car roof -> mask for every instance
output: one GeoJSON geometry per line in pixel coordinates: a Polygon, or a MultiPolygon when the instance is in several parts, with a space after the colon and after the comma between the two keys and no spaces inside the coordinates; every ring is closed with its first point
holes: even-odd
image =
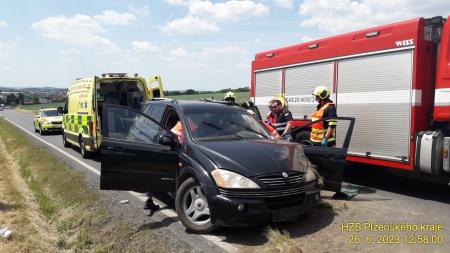
{"type": "Polygon", "coordinates": [[[211,109],[230,109],[241,110],[243,109],[235,105],[229,104],[225,102],[221,101],[201,100],[182,100],[162,99],[158,99],[156,100],[149,101],[145,104],[163,104],[175,106],[175,108],[177,104],[182,110],[187,110],[206,109],[204,108],[211,109]]]}

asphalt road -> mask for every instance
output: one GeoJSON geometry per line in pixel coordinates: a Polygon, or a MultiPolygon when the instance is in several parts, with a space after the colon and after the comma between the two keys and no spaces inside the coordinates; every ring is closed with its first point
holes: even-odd
{"type": "MultiPolygon", "coordinates": [[[[425,214],[431,221],[443,224],[447,232],[450,227],[450,220],[448,216],[450,212],[450,188],[446,183],[440,184],[403,177],[389,171],[380,171],[380,168],[365,166],[360,166],[346,170],[345,181],[349,183],[361,185],[361,193],[354,200],[362,200],[379,199],[388,200],[393,204],[425,214]]],[[[188,233],[183,225],[176,220],[176,214],[173,207],[173,200],[166,196],[159,196],[161,204],[167,207],[150,218],[147,218],[141,209],[146,196],[132,192],[101,191],[109,193],[105,196],[105,201],[112,203],[110,208],[119,208],[130,211],[136,208],[135,218],[137,228],[166,229],[171,231],[176,240],[181,240],[191,245],[196,251],[215,252],[225,251],[234,252],[244,248],[263,245],[265,241],[263,237],[265,226],[260,226],[245,228],[222,228],[210,235],[196,235],[188,233]],[[122,199],[129,199],[130,201],[126,208],[118,203],[122,199]]],[[[47,143],[40,142],[36,139],[37,143],[47,148],[61,159],[86,175],[88,183],[93,187],[98,187],[98,180],[100,168],[100,162],[95,159],[83,159],[76,149],[64,148],[59,134],[53,134],[41,136],[33,131],[33,115],[10,110],[3,110],[0,115],[22,127],[26,131],[47,143]]],[[[293,225],[286,224],[287,230],[293,225]]]]}

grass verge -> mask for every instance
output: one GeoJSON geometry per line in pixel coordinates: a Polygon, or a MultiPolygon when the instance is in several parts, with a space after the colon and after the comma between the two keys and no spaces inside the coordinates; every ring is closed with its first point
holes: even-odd
{"type": "MultiPolygon", "coordinates": [[[[65,164],[59,161],[45,149],[38,148],[31,143],[20,130],[16,129],[4,120],[0,120],[0,137],[6,150],[0,158],[0,170],[2,182],[6,182],[7,195],[10,203],[16,203],[14,209],[8,204],[9,210],[24,209],[19,216],[19,222],[12,220],[5,220],[3,225],[10,225],[16,235],[12,240],[21,252],[41,251],[39,246],[43,244],[38,234],[44,234],[48,244],[45,248],[51,251],[56,250],[103,252],[108,252],[111,248],[120,249],[117,244],[125,244],[126,237],[132,233],[130,228],[125,229],[118,235],[108,222],[110,218],[108,213],[99,202],[99,194],[85,186],[83,175],[67,168],[65,164]],[[7,169],[11,170],[15,166],[25,185],[21,190],[10,183],[15,181],[8,179],[7,169]],[[1,161],[12,153],[11,160],[12,166],[1,161]],[[29,191],[31,196],[29,200],[24,201],[22,196],[25,191],[29,191]],[[36,220],[30,217],[41,217],[45,224],[36,224],[36,220]],[[29,205],[34,202],[36,203],[36,211],[30,215],[32,209],[29,205]]],[[[6,250],[12,252],[16,250],[6,250]]]]}

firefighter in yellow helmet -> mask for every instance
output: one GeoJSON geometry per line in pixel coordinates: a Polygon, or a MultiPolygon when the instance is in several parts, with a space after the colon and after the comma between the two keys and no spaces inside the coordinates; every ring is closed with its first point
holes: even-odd
{"type": "MultiPolygon", "coordinates": [[[[335,146],[336,142],[336,120],[327,120],[325,121],[318,122],[312,125],[310,140],[314,145],[328,146],[330,147],[335,146]]],[[[327,87],[323,86],[319,86],[314,89],[313,94],[315,98],[318,103],[316,111],[312,113],[311,117],[313,122],[325,118],[330,118],[337,117],[336,107],[332,100],[330,100],[330,91],[327,87]]]]}
{"type": "Polygon", "coordinates": [[[224,101],[230,102],[230,103],[234,104],[236,99],[235,93],[231,91],[230,91],[226,93],[224,97],[224,101]]]}

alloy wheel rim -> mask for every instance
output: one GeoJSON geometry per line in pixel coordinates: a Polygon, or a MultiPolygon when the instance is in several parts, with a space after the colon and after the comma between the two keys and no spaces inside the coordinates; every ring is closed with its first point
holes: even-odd
{"type": "Polygon", "coordinates": [[[185,194],[183,198],[183,209],[184,213],[190,222],[196,225],[205,225],[210,223],[211,219],[210,210],[208,204],[207,199],[203,190],[200,186],[197,185],[190,188],[185,194]]]}

